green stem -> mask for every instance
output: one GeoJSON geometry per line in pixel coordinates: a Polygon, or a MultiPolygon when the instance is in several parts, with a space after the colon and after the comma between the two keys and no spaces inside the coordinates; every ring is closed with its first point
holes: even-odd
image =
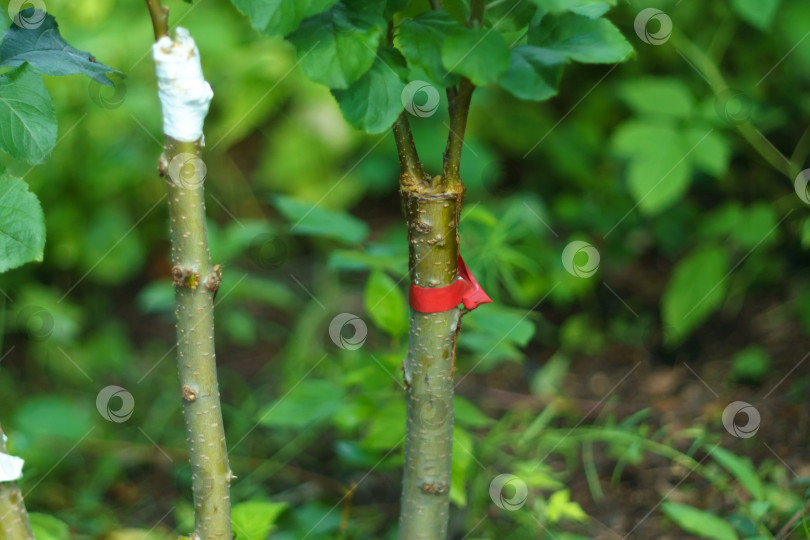
{"type": "MultiPolygon", "coordinates": [[[[455,349],[461,318],[460,309],[454,308],[445,312],[426,314],[411,310],[408,354],[403,366],[407,406],[407,428],[403,485],[399,527],[399,540],[442,540],[446,538],[449,514],[449,492],[451,481],[453,429],[453,408],[455,349]]],[[[457,262],[459,249],[458,224],[463,194],[463,186],[447,187],[438,182],[403,182],[401,188],[408,228],[410,278],[419,287],[440,287],[449,285],[458,278],[457,262]]]]}
{"type": "Polygon", "coordinates": [[[451,94],[448,89],[448,95],[450,118],[450,126],[444,158],[442,175],[445,182],[455,183],[459,182],[460,161],[470,105],[474,87],[468,79],[462,78],[457,92],[451,94]]]}
{"type": "MultiPolygon", "coordinates": [[[[175,288],[176,341],[177,363],[191,469],[195,520],[194,540],[230,540],[232,536],[229,488],[233,476],[229,466],[216,369],[214,334],[214,300],[221,283],[220,266],[212,264],[208,245],[203,184],[206,168],[200,157],[202,137],[195,142],[180,142],[165,134],[164,151],[159,160],[159,171],[167,180],[170,214],[172,271],[175,288]]],[[[162,7],[159,0],[147,0],[157,39],[168,30],[167,10],[162,7]]]]}
{"type": "Polygon", "coordinates": [[[425,179],[425,173],[417,153],[414,141],[406,114],[408,113],[403,111],[393,126],[393,130],[398,151],[401,170],[403,174],[407,175],[414,179],[421,180],[425,179]]]}
{"type": "Polygon", "coordinates": [[[173,276],[176,292],[175,296],[177,341],[177,361],[192,476],[195,517],[195,538],[225,540],[232,539],[229,489],[232,476],[229,466],[219,396],[215,357],[214,334],[214,299],[221,282],[220,265],[212,266],[208,245],[203,184],[204,168],[200,159],[200,141],[190,143],[176,141],[166,136],[166,146],[160,162],[165,175],[166,166],[173,175],[183,179],[167,177],[170,210],[173,276]]]}
{"type": "MultiPolygon", "coordinates": [[[[28,514],[26,510],[21,492],[16,482],[0,482],[0,540],[35,540],[30,524],[28,514]]],[[[0,453],[8,453],[3,438],[3,433],[0,427],[0,453]]]]}
{"type": "MultiPolygon", "coordinates": [[[[681,35],[673,35],[672,40],[675,46],[705,77],[716,96],[729,88],[717,66],[704,52],[685,36],[681,35]]],[[[736,125],[737,128],[746,140],[772,167],[793,181],[791,173],[793,165],[759,133],[748,119],[736,125]]]]}

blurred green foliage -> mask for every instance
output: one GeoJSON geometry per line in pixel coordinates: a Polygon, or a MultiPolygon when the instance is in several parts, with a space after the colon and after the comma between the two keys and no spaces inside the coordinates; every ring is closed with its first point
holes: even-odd
{"type": "MultiPolygon", "coordinates": [[[[745,308],[770,295],[780,298],[779,318],[810,332],[810,285],[807,274],[810,223],[790,182],[769,167],[736,131],[740,114],[787,155],[801,139],[810,101],[801,91],[810,77],[809,5],[799,2],[727,0],[711,3],[663,1],[618,3],[608,17],[639,51],[636,60],[620,66],[570,66],[556,100],[542,104],[519,102],[520,84],[476,92],[461,170],[468,189],[460,227],[465,258],[495,303],[465,316],[458,362],[451,528],[457,538],[536,538],[547,528],[557,539],[589,538],[597,528],[566,483],[577,474],[591,474],[594,444],[614,461],[613,486],[626,468],[658,455],[686,469],[706,454],[698,475],[731,503],[708,511],[670,501],[660,508],[669,526],[699,527],[719,538],[767,537],[803,506],[802,483],[773,458],[757,465],[714,446],[724,432],[720,420],[672,431],[650,420],[648,411],[621,419],[611,411],[584,425],[562,390],[575,355],[621,364],[610,348],[624,346],[644,351],[651,363],[689,352],[691,342],[742,316],[745,308]],[[654,46],[637,39],[633,23],[640,10],[654,5],[667,12],[677,29],[707,51],[739,93],[718,98],[671,43],[654,46]],[[501,473],[516,474],[528,487],[524,512],[499,509],[489,492],[491,481],[501,473]],[[599,252],[599,269],[590,279],[573,275],[562,265],[561,252],[573,240],[587,241],[599,252]],[[545,407],[499,407],[488,386],[532,396],[545,407]]],[[[237,537],[393,538],[405,424],[400,366],[406,350],[407,244],[396,189],[398,165],[391,135],[366,136],[348,126],[329,91],[307,80],[291,46],[258,34],[229,3],[175,2],[171,20],[193,30],[215,98],[206,125],[207,190],[212,254],[226,278],[217,298],[217,339],[224,415],[235,480],[232,496],[237,537]],[[330,321],[341,312],[355,314],[368,328],[361,348],[340,348],[329,336],[330,321]]],[[[11,452],[27,459],[22,487],[39,538],[168,538],[191,528],[190,478],[173,356],[172,300],[165,188],[155,173],[162,131],[151,59],[151,27],[143,5],[102,0],[48,1],[67,41],[127,75],[110,89],[81,77],[45,78],[60,126],[50,162],[33,169],[4,155],[4,166],[27,181],[45,208],[47,239],[43,261],[1,275],[4,332],[0,414],[11,452]],[[108,422],[96,408],[97,393],[108,385],[120,385],[134,396],[135,410],[126,422],[108,422]]],[[[429,170],[440,170],[446,121],[441,112],[412,122],[417,144],[429,170]]],[[[758,385],[770,366],[768,353],[746,348],[729,360],[728,385],[758,385]]],[[[598,481],[589,480],[591,496],[599,501],[598,481]]],[[[450,12],[466,2],[445,1],[450,12]]]]}

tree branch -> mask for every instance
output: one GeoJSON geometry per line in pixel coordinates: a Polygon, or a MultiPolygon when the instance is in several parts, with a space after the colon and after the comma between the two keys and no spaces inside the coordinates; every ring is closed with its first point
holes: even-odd
{"type": "Polygon", "coordinates": [[[445,150],[442,177],[448,181],[458,181],[460,173],[460,162],[471,99],[475,86],[466,78],[462,78],[458,91],[451,97],[448,92],[450,122],[447,145],[445,150]]]}
{"type": "MultiPolygon", "coordinates": [[[[678,50],[703,74],[716,96],[729,89],[728,85],[714,62],[698,47],[690,40],[683,35],[673,36],[673,42],[678,50]]],[[[791,174],[794,165],[763,137],[748,119],[736,125],[737,129],[750,145],[775,169],[787,177],[792,181],[791,174]]]]}
{"type": "Polygon", "coordinates": [[[418,182],[424,180],[426,176],[418,155],[407,117],[407,113],[403,111],[393,126],[393,130],[397,147],[402,175],[408,175],[413,181],[418,182]]]}
{"type": "Polygon", "coordinates": [[[169,9],[161,5],[161,0],[146,0],[146,2],[152,22],[156,41],[160,39],[161,37],[169,35],[169,28],[168,21],[169,9]]]}

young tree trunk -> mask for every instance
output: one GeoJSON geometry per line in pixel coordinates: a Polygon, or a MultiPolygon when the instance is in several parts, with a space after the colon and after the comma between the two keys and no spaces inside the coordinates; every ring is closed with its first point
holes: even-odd
{"type": "MultiPolygon", "coordinates": [[[[455,349],[461,318],[460,309],[454,308],[440,313],[420,313],[411,308],[408,356],[403,365],[407,405],[407,433],[405,447],[405,463],[399,528],[399,539],[446,539],[449,514],[449,492],[451,480],[454,413],[453,409],[455,349]]],[[[432,288],[448,286],[458,279],[458,258],[459,248],[458,225],[464,187],[458,182],[444,182],[440,177],[426,182],[406,174],[402,178],[401,188],[408,228],[410,278],[415,286],[432,288]]]]}
{"type": "MultiPolygon", "coordinates": [[[[16,482],[0,482],[0,540],[34,540],[33,534],[21,492],[16,482]]],[[[2,430],[0,428],[0,453],[7,453],[5,442],[2,430]]]]}
{"type": "Polygon", "coordinates": [[[168,40],[167,10],[156,0],[147,0],[157,39],[154,52],[164,123],[165,146],[159,162],[159,171],[167,180],[170,211],[173,274],[176,296],[177,362],[192,474],[195,524],[192,540],[230,540],[232,536],[229,489],[232,475],[229,467],[216,370],[214,336],[214,299],[221,283],[220,267],[212,265],[208,244],[203,183],[206,175],[206,166],[200,157],[203,121],[212,95],[209,84],[203,80],[196,46],[187,31],[178,28],[175,40],[168,40]]]}

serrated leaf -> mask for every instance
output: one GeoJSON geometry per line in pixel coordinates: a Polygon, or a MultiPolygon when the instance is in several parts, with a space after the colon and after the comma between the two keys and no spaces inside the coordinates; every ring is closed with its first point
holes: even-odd
{"type": "Polygon", "coordinates": [[[405,71],[405,60],[397,50],[392,48],[381,48],[378,57],[370,70],[346,90],[333,90],[333,94],[337,101],[346,120],[353,126],[373,135],[389,130],[403,109],[402,94],[405,85],[400,75],[405,71]]]}
{"type": "MultiPolygon", "coordinates": [[[[34,28],[26,28],[13,23],[5,33],[0,48],[0,66],[18,67],[27,61],[37,72],[48,75],[61,76],[75,74],[83,74],[104,85],[113,86],[113,82],[105,74],[114,73],[121,75],[118,71],[97,61],[90,53],[76,49],[66,42],[59,33],[58,25],[52,15],[45,13],[43,21],[34,28]]],[[[35,16],[34,8],[28,8],[20,13],[30,12],[26,17],[35,16]]]]}
{"type": "Polygon", "coordinates": [[[45,225],[43,212],[37,197],[32,193],[28,191],[28,185],[20,178],[5,175],[0,178],[0,273],[32,261],[42,261],[45,241],[45,225]]]}
{"type": "Polygon", "coordinates": [[[351,9],[341,1],[324,13],[305,19],[294,33],[289,35],[289,39],[296,47],[302,68],[310,79],[334,89],[346,89],[366,73],[372,66],[376,57],[377,49],[384,34],[386,23],[382,16],[364,11],[351,9]]]}
{"type": "Polygon", "coordinates": [[[252,27],[268,35],[286,35],[295,30],[304,19],[321,13],[335,4],[338,0],[231,0],[235,7],[250,19],[252,27]]]}
{"type": "Polygon", "coordinates": [[[548,99],[556,95],[558,86],[562,71],[562,67],[567,60],[565,55],[559,52],[529,45],[517,46],[511,51],[510,64],[508,69],[501,78],[500,85],[505,89],[520,99],[539,101],[548,99]]]}
{"type": "Polygon", "coordinates": [[[700,537],[715,540],[738,540],[738,536],[732,526],[723,519],[708,512],[683,504],[665,501],[661,506],[663,512],[679,526],[684,530],[700,537]]]}
{"type": "Polygon", "coordinates": [[[48,157],[56,141],[57,135],[57,122],[52,102],[40,76],[29,65],[25,64],[9,72],[0,76],[0,147],[16,159],[24,160],[32,164],[38,163],[48,157]]]}
{"type": "Polygon", "coordinates": [[[692,111],[693,103],[692,93],[680,82],[674,79],[656,78],[648,77],[629,81],[621,85],[619,91],[620,98],[639,114],[655,116],[672,116],[678,118],[687,118],[692,111]]]}
{"type": "Polygon", "coordinates": [[[608,20],[600,17],[596,18],[570,13],[559,15],[547,15],[541,18],[538,25],[530,27],[528,37],[529,44],[552,49],[562,52],[572,60],[584,63],[612,63],[625,61],[631,57],[633,49],[618,29],[608,20]]]}
{"type": "Polygon", "coordinates": [[[732,0],[732,7],[737,14],[748,23],[762,31],[768,30],[771,26],[776,13],[780,4],[781,0],[732,0]]]}
{"type": "Polygon", "coordinates": [[[725,249],[718,247],[707,247],[691,254],[677,265],[663,293],[661,306],[663,323],[671,329],[667,334],[670,343],[683,339],[721,305],[724,299],[728,283],[725,279],[729,264],[725,249]]]}
{"type": "Polygon", "coordinates": [[[278,196],[272,201],[279,210],[292,224],[291,233],[296,234],[336,239],[349,244],[356,244],[362,242],[368,235],[368,227],[366,223],[346,212],[329,210],[315,204],[308,203],[290,196],[278,196]]]}
{"type": "Polygon", "coordinates": [[[247,501],[235,505],[231,512],[236,540],[252,540],[265,539],[274,528],[279,515],[289,506],[283,502],[261,501],[247,501]]]}
{"type": "Polygon", "coordinates": [[[510,49],[499,32],[482,28],[478,29],[460,28],[457,32],[447,38],[442,47],[442,61],[444,66],[448,71],[465,76],[476,86],[487,86],[496,83],[509,67],[510,49]]]}
{"type": "Polygon", "coordinates": [[[442,62],[441,51],[446,37],[462,27],[445,11],[429,11],[420,14],[413,18],[404,20],[400,23],[398,33],[398,43],[409,66],[422,69],[430,82],[443,87],[450,87],[458,82],[458,76],[448,74],[442,62]]]}
{"type": "Polygon", "coordinates": [[[397,283],[381,270],[373,270],[370,275],[365,287],[364,300],[365,309],[375,324],[391,336],[395,337],[405,334],[408,330],[408,310],[406,306],[405,298],[397,283]]]}
{"type": "Polygon", "coordinates": [[[558,14],[569,12],[594,18],[601,16],[608,11],[611,7],[616,5],[616,0],[532,0],[533,3],[540,7],[543,12],[558,14]]]}

